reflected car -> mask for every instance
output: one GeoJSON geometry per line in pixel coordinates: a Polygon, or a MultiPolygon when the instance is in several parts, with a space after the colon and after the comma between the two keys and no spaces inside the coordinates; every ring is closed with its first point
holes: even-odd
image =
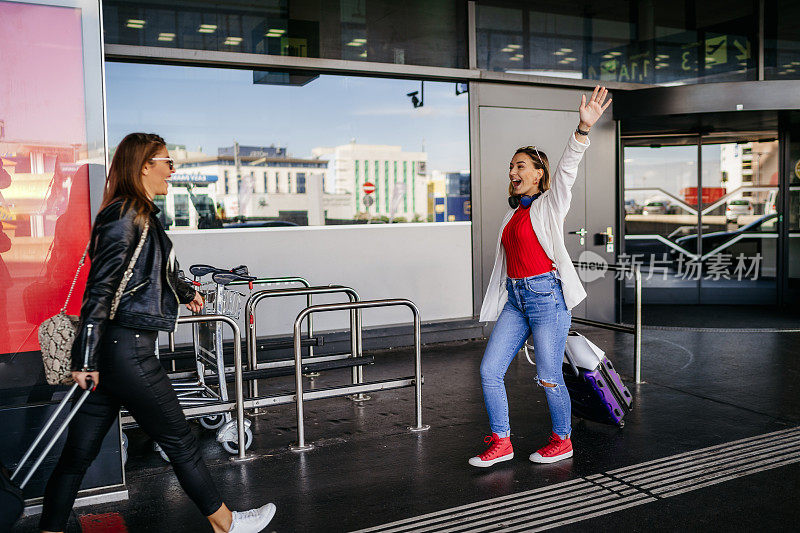
{"type": "Polygon", "coordinates": [[[645,204],[642,210],[642,214],[644,215],[663,214],[667,214],[668,208],[668,202],[664,201],[650,201],[645,204]]]}
{"type": "Polygon", "coordinates": [[[726,219],[729,221],[736,221],[740,215],[754,215],[754,209],[752,203],[749,199],[736,199],[728,202],[726,209],[726,219]]]}
{"type": "MultiPolygon", "coordinates": [[[[750,223],[731,231],[721,231],[702,234],[702,251],[706,253],[728,242],[737,236],[746,233],[774,233],[777,228],[777,214],[765,215],[750,223]]],[[[720,253],[729,253],[735,255],[741,252],[750,255],[761,251],[761,239],[746,239],[720,251],[720,253]]],[[[675,243],[691,253],[697,253],[697,234],[676,238],[675,243]]]]}
{"type": "Polygon", "coordinates": [[[258,228],[281,227],[298,227],[298,224],[290,221],[278,220],[270,220],[268,221],[248,221],[242,222],[224,223],[222,228],[258,228]]]}

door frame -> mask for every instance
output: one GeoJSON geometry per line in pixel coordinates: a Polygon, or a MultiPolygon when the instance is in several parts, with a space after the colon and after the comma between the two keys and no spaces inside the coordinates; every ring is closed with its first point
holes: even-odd
{"type": "MultiPolygon", "coordinates": [[[[789,296],[788,283],[788,223],[783,215],[788,213],[789,203],[788,199],[790,158],[789,149],[790,134],[788,120],[788,112],[784,112],[780,115],[784,117],[777,132],[778,146],[778,173],[779,177],[778,192],[778,201],[781,207],[777,230],[777,237],[775,293],[772,303],[767,305],[782,305],[794,300],[789,296]]],[[[703,255],[702,228],[702,169],[702,150],[707,134],[692,132],[681,134],[672,133],[662,134],[622,136],[621,131],[618,137],[619,197],[619,206],[624,206],[625,184],[625,140],[634,138],[647,139],[669,138],[696,139],[694,143],[683,146],[697,146],[696,165],[696,181],[698,204],[696,228],[698,239],[698,253],[703,255]]],[[[698,305],[706,303],[702,298],[703,289],[701,276],[697,281],[695,302],[684,302],[689,305],[698,305]]],[[[623,244],[625,241],[625,210],[620,207],[618,234],[623,244]]],[[[624,282],[620,282],[618,291],[619,297],[618,309],[621,314],[625,288],[624,282]]],[[[730,132],[730,137],[738,137],[737,132],[730,132]]],[[[795,291],[794,298],[800,297],[800,291],[795,291]]],[[[742,139],[746,138],[747,134],[741,134],[742,139]]],[[[772,130],[767,130],[763,133],[772,133],[772,130]]]]}

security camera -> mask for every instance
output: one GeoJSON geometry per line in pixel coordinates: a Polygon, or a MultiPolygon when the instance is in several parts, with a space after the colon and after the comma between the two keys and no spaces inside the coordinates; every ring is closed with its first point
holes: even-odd
{"type": "Polygon", "coordinates": [[[407,96],[411,98],[411,101],[414,108],[417,108],[422,106],[423,105],[419,98],[418,97],[419,91],[413,91],[415,92],[407,93],[407,96]]]}

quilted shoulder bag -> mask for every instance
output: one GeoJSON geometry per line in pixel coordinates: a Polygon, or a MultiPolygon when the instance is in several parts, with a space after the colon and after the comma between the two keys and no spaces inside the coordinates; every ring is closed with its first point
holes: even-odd
{"type": "MultiPolygon", "coordinates": [[[[71,350],[78,331],[79,317],[74,315],[66,315],[66,309],[79,275],[81,269],[84,265],[89,246],[88,245],[81,258],[65,302],[59,313],[43,321],[38,329],[38,337],[46,379],[49,385],[69,384],[73,383],[71,372],[71,350]]],[[[110,312],[110,319],[114,318],[120,299],[131,276],[134,267],[146,239],[149,228],[149,219],[145,224],[141,237],[114,297],[110,312]]]]}

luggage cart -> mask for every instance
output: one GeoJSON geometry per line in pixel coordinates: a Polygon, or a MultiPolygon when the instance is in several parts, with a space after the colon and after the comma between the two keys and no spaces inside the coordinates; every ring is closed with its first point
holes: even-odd
{"type": "MultiPolygon", "coordinates": [[[[223,326],[221,322],[199,322],[192,324],[193,343],[197,373],[197,379],[184,381],[178,380],[172,381],[177,393],[182,407],[194,406],[217,402],[229,402],[223,346],[223,326]],[[216,385],[211,385],[205,380],[208,375],[215,376],[216,385]]],[[[223,315],[238,321],[245,295],[235,289],[229,288],[229,284],[235,281],[252,283],[256,278],[249,275],[248,268],[242,265],[230,270],[226,270],[207,265],[200,264],[191,266],[189,270],[194,277],[194,283],[205,302],[201,315],[223,315]],[[211,281],[200,281],[206,276],[211,275],[211,281]]],[[[204,416],[199,418],[200,425],[211,430],[217,430],[217,439],[226,451],[232,454],[238,453],[234,443],[233,434],[237,425],[229,412],[204,416]]],[[[245,449],[253,442],[249,419],[245,419],[246,434],[245,449]]]]}

